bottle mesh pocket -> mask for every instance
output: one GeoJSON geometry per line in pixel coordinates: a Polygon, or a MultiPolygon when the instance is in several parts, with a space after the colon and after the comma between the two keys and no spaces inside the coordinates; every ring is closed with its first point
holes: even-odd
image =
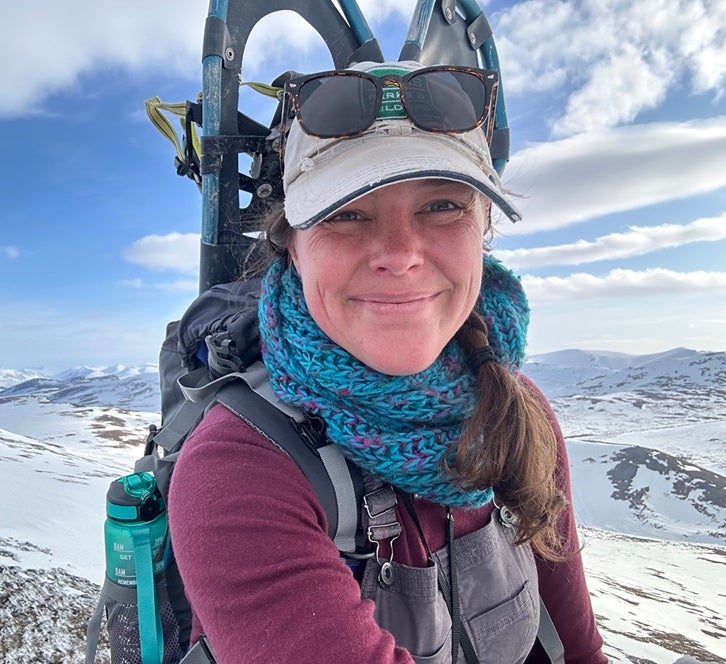
{"type": "MultiPolygon", "coordinates": [[[[138,616],[138,608],[136,604],[111,601],[107,606],[107,626],[113,664],[142,664],[139,635],[138,616]]],[[[179,664],[183,654],[179,641],[179,627],[172,607],[169,602],[161,602],[160,611],[164,637],[164,647],[163,664],[179,664]]]]}

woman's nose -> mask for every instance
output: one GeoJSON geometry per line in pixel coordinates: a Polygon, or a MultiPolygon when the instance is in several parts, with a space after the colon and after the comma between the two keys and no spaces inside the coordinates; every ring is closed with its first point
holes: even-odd
{"type": "Polygon", "coordinates": [[[378,270],[384,270],[394,274],[402,274],[421,265],[424,257],[424,239],[411,214],[396,214],[387,223],[381,224],[373,244],[370,262],[372,268],[378,270]]]}

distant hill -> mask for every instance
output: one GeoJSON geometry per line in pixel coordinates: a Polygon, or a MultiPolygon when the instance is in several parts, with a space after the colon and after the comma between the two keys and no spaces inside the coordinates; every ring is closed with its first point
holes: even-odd
{"type": "MultiPolygon", "coordinates": [[[[726,352],[708,352],[678,348],[664,352],[647,355],[631,355],[603,351],[565,350],[526,357],[524,370],[551,400],[566,396],[602,396],[622,392],[657,393],[666,398],[670,390],[677,389],[676,399],[689,395],[689,390],[707,388],[715,401],[726,401],[726,352]]],[[[159,378],[157,365],[149,364],[136,367],[117,365],[106,367],[75,367],[56,374],[44,375],[36,371],[9,369],[0,369],[0,396],[27,394],[43,392],[49,399],[71,403],[79,402],[115,406],[121,405],[120,400],[141,410],[158,410],[159,378]]]]}
{"type": "MultiPolygon", "coordinates": [[[[159,410],[159,374],[157,365],[144,365],[140,367],[127,367],[120,364],[110,367],[102,368],[78,367],[48,376],[33,374],[15,381],[4,389],[0,389],[0,398],[27,395],[41,396],[51,402],[86,405],[128,408],[133,410],[154,412],[159,410]]],[[[16,372],[16,376],[23,376],[23,372],[16,372]]],[[[8,370],[8,382],[12,375],[8,370]]]]}
{"type": "Polygon", "coordinates": [[[726,398],[726,352],[706,352],[677,348],[665,352],[648,355],[628,355],[615,353],[575,350],[566,350],[528,357],[525,364],[524,370],[550,398],[577,395],[603,395],[621,391],[646,391],[662,393],[673,388],[687,394],[689,389],[708,387],[717,397],[726,398]]]}
{"type": "Polygon", "coordinates": [[[38,372],[29,370],[4,369],[0,368],[0,390],[25,381],[38,376],[38,372]]]}

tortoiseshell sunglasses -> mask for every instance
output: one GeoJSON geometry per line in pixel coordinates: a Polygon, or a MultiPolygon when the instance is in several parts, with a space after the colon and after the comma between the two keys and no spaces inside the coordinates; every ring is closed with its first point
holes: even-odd
{"type": "Polygon", "coordinates": [[[461,133],[482,127],[489,143],[491,138],[498,86],[498,74],[494,71],[466,67],[441,65],[418,69],[402,76],[390,73],[378,75],[352,70],[333,70],[293,78],[285,82],[281,132],[283,144],[286,139],[287,123],[294,115],[306,133],[319,138],[348,138],[364,132],[378,119],[407,117],[417,127],[426,131],[441,133],[461,133]]]}

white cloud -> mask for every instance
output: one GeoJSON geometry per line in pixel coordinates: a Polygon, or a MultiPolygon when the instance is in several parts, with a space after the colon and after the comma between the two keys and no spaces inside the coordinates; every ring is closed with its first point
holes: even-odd
{"type": "MultiPolygon", "coordinates": [[[[563,134],[630,120],[641,110],[652,106],[655,97],[679,82],[698,92],[722,91],[726,74],[726,47],[724,41],[726,6],[721,0],[651,0],[568,3],[561,0],[530,0],[518,3],[497,16],[489,12],[504,69],[506,90],[515,94],[575,89],[566,113],[558,120],[556,130],[563,134]]],[[[7,65],[0,70],[0,85],[6,92],[0,100],[0,117],[40,112],[49,94],[73,86],[83,73],[121,68],[142,75],[160,71],[193,81],[199,81],[201,48],[208,5],[196,0],[178,0],[173,5],[133,2],[125,4],[76,0],[70,13],[66,4],[48,0],[36,0],[31,10],[20,2],[4,7],[0,36],[0,59],[7,65]]],[[[281,71],[293,67],[303,68],[303,59],[322,43],[315,31],[293,12],[280,12],[265,18],[254,28],[245,53],[244,75],[253,79],[263,64],[281,71]]],[[[394,19],[404,28],[411,19],[414,0],[359,0],[362,12],[381,42],[394,19]]]]}
{"type": "Polygon", "coordinates": [[[616,53],[612,53],[592,66],[588,81],[570,96],[563,116],[555,121],[552,132],[556,136],[567,136],[614,126],[634,119],[640,111],[657,107],[664,99],[674,77],[664,53],[659,55],[657,64],[645,60],[640,47],[625,43],[616,53]]]}
{"type": "Polygon", "coordinates": [[[501,15],[494,29],[494,36],[503,72],[503,83],[508,93],[521,94],[553,90],[561,86],[575,74],[574,67],[567,63],[582,60],[582,53],[590,48],[581,38],[584,34],[582,20],[577,14],[573,4],[560,1],[531,0],[512,7],[501,15]]]}
{"type": "Polygon", "coordinates": [[[493,28],[503,68],[505,89],[510,93],[524,95],[546,91],[555,93],[566,87],[573,91],[564,114],[552,120],[554,135],[564,136],[632,121],[641,111],[654,107],[669,89],[677,85],[698,92],[711,91],[722,94],[726,72],[726,4],[719,0],[613,0],[606,2],[567,3],[560,0],[530,0],[515,5],[502,14],[493,28]]]}
{"type": "Polygon", "coordinates": [[[136,240],[132,246],[123,251],[123,257],[126,261],[143,266],[152,270],[170,270],[186,274],[193,274],[197,272],[199,267],[200,235],[195,233],[175,233],[164,235],[149,235],[136,240]]]}
{"type": "MultiPolygon", "coordinates": [[[[83,73],[108,71],[110,77],[116,67],[140,75],[163,73],[199,83],[201,69],[202,42],[209,4],[195,0],[178,0],[172,4],[140,2],[115,3],[76,0],[70,12],[67,4],[53,0],[36,0],[31,8],[21,3],[13,3],[3,7],[3,20],[0,26],[0,59],[5,65],[0,70],[0,88],[7,92],[0,97],[0,118],[43,112],[45,101],[52,93],[72,87],[83,73]]],[[[291,12],[277,12],[274,16],[266,17],[255,26],[245,52],[242,71],[248,79],[254,79],[262,64],[273,67],[280,63],[280,72],[300,65],[300,58],[322,42],[315,31],[299,16],[291,12]]],[[[403,2],[392,2],[389,10],[378,10],[377,14],[387,15],[403,2]]]]}
{"type": "Polygon", "coordinates": [[[704,350],[726,350],[726,321],[722,313],[726,310],[726,272],[700,272],[680,273],[669,270],[657,269],[638,272],[631,270],[614,270],[602,276],[590,274],[573,274],[566,278],[549,278],[523,277],[523,283],[532,305],[532,316],[527,353],[534,354],[567,348],[579,348],[634,353],[658,352],[681,346],[704,350]]]}
{"type": "Polygon", "coordinates": [[[718,0],[706,3],[692,2],[686,7],[685,16],[686,20],[681,22],[681,29],[679,41],[679,49],[691,64],[690,70],[693,75],[692,84],[697,92],[716,89],[723,93],[723,84],[726,73],[726,5],[718,0]]]}
{"type": "Polygon", "coordinates": [[[303,59],[323,44],[322,39],[310,25],[296,13],[285,11],[269,15],[260,20],[253,30],[245,49],[243,64],[243,77],[250,81],[259,75],[261,69],[279,69],[274,75],[289,69],[305,70],[303,59]]]}
{"type": "Polygon", "coordinates": [[[607,129],[554,142],[535,145],[514,154],[506,173],[507,186],[524,197],[518,203],[524,214],[524,223],[506,226],[506,233],[526,233],[566,226],[581,221],[603,215],[710,192],[726,186],[726,169],[723,164],[726,153],[726,115],[712,119],[678,123],[659,123],[607,129]]]}
{"type": "MultiPolygon", "coordinates": [[[[8,4],[3,10],[3,20],[0,26],[0,59],[6,66],[0,68],[0,88],[7,92],[0,98],[0,118],[46,112],[45,102],[53,93],[73,87],[83,74],[101,71],[112,73],[116,67],[140,75],[163,73],[198,83],[200,77],[202,46],[208,3],[191,0],[178,0],[171,5],[166,3],[129,2],[124,4],[75,0],[72,11],[68,11],[68,5],[51,0],[37,0],[30,9],[21,3],[8,4]]],[[[305,58],[315,52],[327,54],[321,38],[309,24],[294,12],[282,11],[263,18],[253,29],[245,49],[243,64],[243,77],[251,81],[260,76],[263,66],[275,75],[293,67],[305,71],[305,58]]],[[[392,19],[410,20],[414,4],[413,0],[361,0],[360,5],[366,19],[377,36],[377,27],[392,19]]]]}
{"type": "Polygon", "coordinates": [[[18,248],[11,245],[5,246],[0,246],[0,252],[7,258],[11,260],[16,259],[20,257],[20,252],[18,248]]]}
{"type": "Polygon", "coordinates": [[[685,225],[665,224],[649,227],[631,226],[627,232],[609,234],[592,241],[580,240],[572,243],[542,247],[496,251],[497,257],[510,267],[524,269],[549,265],[579,265],[604,260],[618,259],[646,254],[662,249],[682,246],[691,243],[722,240],[726,239],[726,212],[719,217],[699,219],[685,225]]]}
{"type": "MultiPolygon", "coordinates": [[[[373,26],[378,25],[392,17],[398,17],[403,19],[408,22],[410,20],[415,4],[415,0],[358,0],[357,4],[360,8],[363,15],[375,35],[379,34],[377,30],[373,29],[373,26]]],[[[336,2],[337,5],[341,4],[336,2]]]]}
{"type": "Polygon", "coordinates": [[[144,281],[140,278],[135,278],[131,279],[121,280],[119,283],[123,286],[130,288],[136,289],[140,289],[144,287],[144,281]]]}
{"type": "Polygon", "coordinates": [[[0,117],[39,112],[46,98],[52,93],[73,86],[80,74],[94,70],[111,71],[117,66],[144,73],[154,69],[175,72],[179,75],[198,78],[202,36],[206,6],[194,0],[180,0],[173,5],[134,2],[122,4],[76,0],[71,12],[68,5],[50,0],[40,0],[31,7],[13,2],[3,7],[3,20],[0,29],[0,58],[5,65],[0,70],[0,87],[11,92],[0,99],[0,117]]]}
{"type": "Polygon", "coordinates": [[[547,277],[523,276],[522,282],[531,302],[535,303],[552,302],[576,299],[611,298],[629,297],[649,295],[696,293],[726,291],[726,272],[716,272],[698,271],[685,273],[659,268],[640,271],[625,269],[614,269],[602,277],[587,273],[577,273],[564,277],[547,277]]]}
{"type": "Polygon", "coordinates": [[[182,279],[166,282],[160,282],[148,283],[140,278],[132,278],[134,279],[120,280],[120,285],[130,288],[136,289],[151,288],[169,293],[177,293],[198,292],[199,284],[197,280],[191,279],[182,279]]]}
{"type": "Polygon", "coordinates": [[[659,352],[678,347],[687,347],[702,350],[726,350],[726,323],[720,315],[726,308],[726,294],[718,296],[711,292],[700,296],[693,294],[671,297],[667,295],[640,298],[578,299],[541,303],[533,308],[527,351],[530,355],[568,348],[577,348],[641,354],[659,352]]]}

